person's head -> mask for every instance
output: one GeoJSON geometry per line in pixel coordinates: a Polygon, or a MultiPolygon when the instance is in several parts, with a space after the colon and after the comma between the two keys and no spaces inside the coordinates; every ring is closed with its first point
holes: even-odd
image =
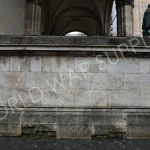
{"type": "Polygon", "coordinates": [[[150,4],[148,4],[148,8],[150,8],[150,4]]]}

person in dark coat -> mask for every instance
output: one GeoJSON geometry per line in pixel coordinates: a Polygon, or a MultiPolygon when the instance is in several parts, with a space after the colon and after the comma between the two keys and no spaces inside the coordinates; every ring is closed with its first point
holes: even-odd
{"type": "Polygon", "coordinates": [[[142,28],[143,32],[143,36],[150,36],[150,4],[149,4],[147,9],[144,14],[142,28]]]}

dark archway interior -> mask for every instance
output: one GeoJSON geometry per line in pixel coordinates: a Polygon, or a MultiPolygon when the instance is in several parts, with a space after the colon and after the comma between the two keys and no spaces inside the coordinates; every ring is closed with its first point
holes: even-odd
{"type": "Polygon", "coordinates": [[[79,31],[91,36],[98,35],[107,35],[109,32],[109,30],[111,22],[111,16],[113,0],[43,0],[42,5],[42,14],[43,34],[46,35],[64,35],[70,32],[75,31],[79,31]]]}

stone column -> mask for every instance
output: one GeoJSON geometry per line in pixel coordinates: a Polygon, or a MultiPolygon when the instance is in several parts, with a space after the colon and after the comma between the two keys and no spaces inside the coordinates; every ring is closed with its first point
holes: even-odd
{"type": "Polygon", "coordinates": [[[41,33],[41,1],[43,0],[26,0],[25,20],[25,27],[24,34],[27,35],[40,35],[41,33]]]}
{"type": "Polygon", "coordinates": [[[134,0],[116,0],[117,17],[117,27],[118,36],[133,36],[133,12],[134,4],[134,0]]]}

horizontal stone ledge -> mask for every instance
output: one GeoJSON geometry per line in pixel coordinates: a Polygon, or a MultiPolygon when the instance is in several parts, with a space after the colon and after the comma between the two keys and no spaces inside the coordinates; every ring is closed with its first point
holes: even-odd
{"type": "Polygon", "coordinates": [[[81,56],[85,57],[89,56],[93,57],[99,55],[102,57],[123,57],[134,57],[149,58],[150,56],[150,49],[146,48],[112,48],[108,47],[106,48],[99,46],[86,46],[88,47],[80,46],[73,47],[71,46],[66,47],[68,46],[35,46],[37,45],[31,46],[25,46],[15,45],[17,46],[11,45],[13,46],[5,45],[0,45],[0,56],[78,56],[76,57],[81,56]]]}
{"type": "Polygon", "coordinates": [[[55,36],[56,37],[50,36],[0,36],[0,56],[93,56],[100,55],[104,57],[109,57],[107,56],[116,57],[150,57],[150,42],[149,38],[131,37],[64,37],[66,36],[61,37],[55,36]]]}
{"type": "Polygon", "coordinates": [[[79,36],[57,36],[22,36],[0,35],[0,45],[36,45],[41,46],[45,45],[50,46],[87,46],[92,46],[111,47],[127,47],[125,46],[132,47],[149,47],[150,45],[150,38],[134,37],[114,37],[96,36],[83,36],[85,37],[79,36]]]}
{"type": "Polygon", "coordinates": [[[39,107],[31,107],[25,108],[21,107],[17,108],[16,107],[14,108],[7,106],[0,106],[0,112],[7,112],[5,111],[12,112],[13,114],[12,110],[19,113],[20,112],[91,112],[104,111],[108,112],[106,111],[122,111],[126,112],[141,113],[141,112],[144,113],[150,113],[150,107],[144,108],[146,107],[110,107],[100,108],[96,108],[80,107],[41,107],[43,106],[39,107]]]}

